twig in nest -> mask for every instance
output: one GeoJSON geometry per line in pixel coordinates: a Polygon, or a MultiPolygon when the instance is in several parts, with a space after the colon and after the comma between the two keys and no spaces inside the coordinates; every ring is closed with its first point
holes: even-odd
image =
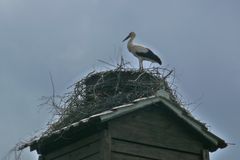
{"type": "Polygon", "coordinates": [[[120,63],[117,68],[117,70],[121,70],[124,66],[125,65],[124,62],[123,56],[121,56],[120,63]]]}
{"type": "Polygon", "coordinates": [[[116,66],[105,61],[100,59],[98,59],[98,61],[111,66],[116,68],[116,66]]]}
{"type": "Polygon", "coordinates": [[[116,65],[118,66],[115,70],[119,71],[120,70],[125,70],[128,64],[129,66],[130,64],[130,62],[125,62],[125,61],[122,55],[121,56],[120,63],[116,65]]]}
{"type": "Polygon", "coordinates": [[[120,81],[121,76],[120,78],[120,71],[117,75],[117,83],[115,87],[115,94],[117,94],[120,81]]]}
{"type": "MultiPolygon", "coordinates": [[[[68,87],[66,88],[68,89],[72,88],[72,87],[77,85],[79,82],[79,81],[75,83],[74,83],[68,87]]],[[[92,75],[92,74],[96,72],[94,69],[93,71],[86,75],[88,76],[85,77],[88,77],[92,75]]]]}
{"type": "Polygon", "coordinates": [[[171,75],[174,70],[171,70],[167,75],[163,77],[163,81],[164,80],[169,76],[171,75]]]}
{"type": "Polygon", "coordinates": [[[143,72],[134,80],[128,80],[131,81],[137,81],[141,76],[145,74],[145,72],[143,72]]]}

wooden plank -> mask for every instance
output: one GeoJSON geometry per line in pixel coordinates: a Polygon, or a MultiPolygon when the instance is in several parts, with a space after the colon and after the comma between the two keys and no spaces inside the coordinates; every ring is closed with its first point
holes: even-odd
{"type": "Polygon", "coordinates": [[[70,153],[81,148],[82,147],[92,143],[100,140],[100,136],[102,136],[98,133],[96,134],[95,134],[80,140],[75,143],[72,144],[62,148],[58,149],[58,150],[47,155],[46,156],[46,160],[52,160],[62,156],[70,153]]]}
{"type": "Polygon", "coordinates": [[[153,159],[141,157],[133,156],[135,155],[130,155],[122,153],[117,153],[113,152],[111,157],[113,158],[110,160],[160,160],[158,159],[153,159]]]}
{"type": "Polygon", "coordinates": [[[80,160],[99,160],[100,158],[100,153],[96,153],[96,154],[91,155],[80,160]]]}
{"type": "Polygon", "coordinates": [[[83,160],[89,157],[90,157],[95,154],[99,153],[100,141],[99,141],[89,144],[88,145],[81,148],[72,152],[66,154],[56,158],[55,160],[83,160]]]}
{"type": "Polygon", "coordinates": [[[111,160],[111,136],[109,131],[107,130],[109,129],[106,129],[102,131],[102,136],[100,144],[101,143],[100,151],[101,159],[104,160],[111,160]]]}
{"type": "Polygon", "coordinates": [[[146,108],[133,113],[114,120],[110,122],[109,127],[111,134],[113,138],[126,139],[126,140],[149,144],[179,150],[200,154],[203,147],[201,141],[197,139],[195,134],[191,132],[188,128],[179,122],[179,120],[175,118],[170,113],[161,111],[160,107],[150,108],[146,108]]]}
{"type": "Polygon", "coordinates": [[[177,160],[175,159],[182,160],[201,160],[201,155],[194,154],[182,152],[171,150],[161,148],[133,143],[122,141],[116,140],[112,140],[112,151],[116,153],[120,153],[134,156],[138,157],[142,157],[150,159],[157,159],[162,160],[160,159],[173,160],[177,160]]]}

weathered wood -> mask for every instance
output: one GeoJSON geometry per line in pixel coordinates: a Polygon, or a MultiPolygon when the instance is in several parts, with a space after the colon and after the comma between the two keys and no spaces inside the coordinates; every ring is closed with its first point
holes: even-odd
{"type": "Polygon", "coordinates": [[[104,131],[103,129],[101,136],[102,134],[101,139],[100,151],[101,159],[104,160],[111,160],[111,137],[110,133],[106,128],[104,131]]]}
{"type": "Polygon", "coordinates": [[[65,155],[68,154],[69,154],[77,150],[81,150],[81,148],[83,148],[87,146],[100,140],[100,136],[102,136],[98,133],[96,134],[95,134],[84,139],[82,139],[75,143],[59,149],[60,150],[58,150],[47,155],[46,156],[46,160],[52,160],[65,155]]]}
{"type": "Polygon", "coordinates": [[[141,157],[151,159],[157,159],[162,160],[160,159],[173,160],[177,160],[175,159],[182,160],[201,160],[201,155],[193,154],[171,150],[161,148],[157,147],[150,146],[139,144],[122,141],[116,140],[112,140],[112,151],[116,153],[120,153],[130,155],[133,157],[135,156],[137,157],[141,157]]]}
{"type": "Polygon", "coordinates": [[[92,155],[81,160],[99,160],[100,158],[100,154],[98,153],[93,155],[92,155]]]}
{"type": "Polygon", "coordinates": [[[169,148],[177,150],[190,152],[200,154],[203,147],[202,144],[188,128],[180,122],[181,121],[172,115],[172,114],[162,110],[160,107],[153,107],[155,106],[137,111],[133,113],[114,120],[110,122],[109,127],[111,131],[112,138],[125,139],[131,141],[153,145],[161,147],[169,148]]]}
{"type": "Polygon", "coordinates": [[[112,154],[112,160],[158,160],[160,159],[155,159],[142,157],[131,155],[126,154],[122,153],[118,153],[114,152],[112,154]]]}
{"type": "Polygon", "coordinates": [[[204,149],[202,152],[202,160],[209,160],[209,151],[204,149]]]}
{"type": "Polygon", "coordinates": [[[57,157],[56,160],[83,160],[94,155],[95,154],[99,153],[100,141],[98,141],[93,143],[92,143],[82,147],[82,148],[79,149],[74,151],[61,156],[62,157],[57,157]]]}

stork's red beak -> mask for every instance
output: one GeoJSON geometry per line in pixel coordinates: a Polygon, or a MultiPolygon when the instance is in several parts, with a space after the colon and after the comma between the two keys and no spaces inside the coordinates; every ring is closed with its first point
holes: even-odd
{"type": "Polygon", "coordinates": [[[130,35],[128,35],[122,42],[126,41],[129,37],[130,39],[130,35]]]}

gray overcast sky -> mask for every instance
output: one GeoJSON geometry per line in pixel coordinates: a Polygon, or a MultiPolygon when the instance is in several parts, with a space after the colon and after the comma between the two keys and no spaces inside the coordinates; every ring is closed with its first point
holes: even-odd
{"type": "MultiPolygon", "coordinates": [[[[70,84],[91,70],[105,65],[97,62],[97,58],[114,63],[118,56],[115,48],[123,47],[123,57],[138,68],[138,61],[126,51],[126,46],[121,44],[121,40],[131,31],[135,31],[137,35],[137,41],[149,47],[162,57],[164,66],[176,69],[177,83],[185,99],[190,102],[195,101],[202,104],[192,113],[198,118],[210,126],[210,130],[228,142],[237,144],[211,154],[213,160],[239,159],[240,145],[240,115],[239,101],[240,95],[240,16],[240,0],[203,0],[199,1],[193,0],[111,0],[43,0],[39,1],[29,0],[0,0],[0,98],[1,102],[0,121],[0,152],[1,156],[22,139],[32,135],[37,130],[45,127],[51,116],[46,109],[40,109],[36,106],[42,102],[38,99],[44,95],[51,95],[51,87],[48,74],[49,70],[53,76],[57,93],[63,93],[70,84]]],[[[27,151],[24,155],[26,159],[37,156],[31,154],[27,151]]],[[[144,64],[149,67],[149,62],[144,64]]]]}

